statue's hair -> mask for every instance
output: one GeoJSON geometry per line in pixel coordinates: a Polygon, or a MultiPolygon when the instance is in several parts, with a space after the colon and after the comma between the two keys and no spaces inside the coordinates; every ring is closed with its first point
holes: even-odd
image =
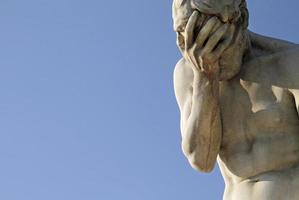
{"type": "MultiPolygon", "coordinates": [[[[198,3],[195,2],[200,0],[173,0],[172,13],[173,17],[174,29],[176,31],[180,31],[180,27],[185,24],[186,24],[189,18],[194,10],[198,10],[197,7],[198,3]]],[[[241,17],[240,22],[244,28],[247,28],[248,24],[248,12],[247,7],[246,0],[242,0],[242,1],[239,7],[241,13],[241,17]]]]}

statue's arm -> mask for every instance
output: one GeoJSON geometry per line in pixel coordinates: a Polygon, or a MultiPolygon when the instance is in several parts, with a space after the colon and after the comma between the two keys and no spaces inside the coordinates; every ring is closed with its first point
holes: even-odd
{"type": "Polygon", "coordinates": [[[221,126],[220,111],[218,99],[219,81],[208,79],[204,74],[199,71],[192,70],[188,62],[183,59],[176,65],[174,76],[174,84],[175,92],[181,115],[182,148],[185,155],[193,168],[205,172],[210,172],[214,167],[220,147],[222,134],[221,126]]]}

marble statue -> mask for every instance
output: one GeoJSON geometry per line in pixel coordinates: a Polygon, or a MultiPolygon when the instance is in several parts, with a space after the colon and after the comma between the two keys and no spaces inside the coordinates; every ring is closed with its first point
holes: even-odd
{"type": "Polygon", "coordinates": [[[182,149],[190,164],[194,169],[204,172],[210,172],[217,161],[225,182],[224,200],[299,200],[299,117],[298,113],[299,95],[299,46],[293,43],[259,35],[248,30],[248,12],[245,0],[174,0],[173,9],[174,29],[177,35],[177,44],[182,54],[182,59],[178,61],[174,71],[174,83],[175,93],[181,114],[182,149]]]}

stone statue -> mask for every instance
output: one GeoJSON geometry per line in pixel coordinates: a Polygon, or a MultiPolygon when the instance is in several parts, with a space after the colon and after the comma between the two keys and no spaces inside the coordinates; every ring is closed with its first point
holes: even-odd
{"type": "Polygon", "coordinates": [[[190,164],[194,169],[204,172],[211,172],[217,160],[226,184],[223,200],[299,200],[299,117],[298,113],[299,95],[299,46],[296,44],[255,34],[247,29],[248,23],[248,12],[245,0],[173,0],[173,10],[174,28],[177,34],[177,44],[183,57],[176,65],[174,73],[174,82],[175,92],[181,114],[182,149],[190,164]]]}

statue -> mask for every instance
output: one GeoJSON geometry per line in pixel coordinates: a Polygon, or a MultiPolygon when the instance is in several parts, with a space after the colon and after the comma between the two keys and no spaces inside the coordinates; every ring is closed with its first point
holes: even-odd
{"type": "Polygon", "coordinates": [[[181,114],[182,149],[190,164],[194,169],[204,172],[210,172],[217,161],[225,182],[224,200],[299,200],[299,117],[298,113],[299,95],[299,46],[293,43],[259,35],[248,30],[248,12],[245,0],[173,0],[173,10],[174,28],[177,34],[177,44],[183,57],[176,65],[174,73],[174,81],[175,93],[181,114]]]}

